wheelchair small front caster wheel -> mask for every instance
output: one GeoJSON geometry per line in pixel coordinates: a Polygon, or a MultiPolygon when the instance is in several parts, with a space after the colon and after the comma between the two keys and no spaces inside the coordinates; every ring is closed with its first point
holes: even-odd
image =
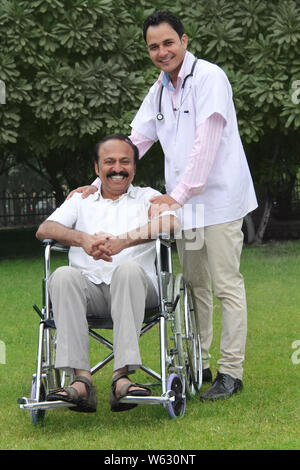
{"type": "Polygon", "coordinates": [[[168,391],[170,390],[174,392],[175,396],[175,400],[167,405],[166,408],[169,415],[172,419],[178,418],[183,416],[185,412],[186,404],[186,398],[183,394],[183,384],[181,379],[178,374],[172,373],[174,374],[169,375],[167,379],[166,387],[168,391]]]}
{"type": "MultiPolygon", "coordinates": [[[[36,425],[41,424],[44,420],[45,415],[46,411],[44,410],[38,409],[40,410],[31,410],[30,413],[30,417],[32,424],[36,425]]],[[[31,390],[31,394],[29,398],[34,399],[36,395],[36,383],[35,379],[32,383],[31,390]]],[[[42,385],[41,388],[40,395],[42,399],[45,399],[45,393],[44,388],[42,385]]]]}

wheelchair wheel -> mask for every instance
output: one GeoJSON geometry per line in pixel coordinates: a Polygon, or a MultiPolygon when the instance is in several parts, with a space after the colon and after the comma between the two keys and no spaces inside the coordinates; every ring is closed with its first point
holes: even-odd
{"type": "Polygon", "coordinates": [[[201,351],[200,336],[198,331],[194,306],[192,291],[190,285],[184,282],[182,274],[176,275],[175,286],[175,296],[180,293],[180,298],[175,311],[176,346],[178,354],[178,363],[184,369],[186,394],[188,398],[195,394],[200,390],[202,383],[202,368],[201,351]]]}
{"type": "MultiPolygon", "coordinates": [[[[37,425],[42,423],[44,419],[46,411],[44,410],[31,410],[30,413],[30,417],[32,424],[37,425]]],[[[36,395],[36,379],[33,379],[31,390],[30,399],[34,399],[36,395]]],[[[45,399],[45,391],[44,386],[45,385],[41,384],[40,397],[40,401],[44,401],[45,399]]]]}
{"type": "Polygon", "coordinates": [[[178,375],[174,373],[168,376],[167,381],[166,387],[168,391],[171,390],[175,393],[175,401],[167,405],[166,408],[169,415],[172,419],[178,418],[183,416],[185,412],[186,404],[186,399],[183,395],[184,386],[181,379],[178,375]]]}

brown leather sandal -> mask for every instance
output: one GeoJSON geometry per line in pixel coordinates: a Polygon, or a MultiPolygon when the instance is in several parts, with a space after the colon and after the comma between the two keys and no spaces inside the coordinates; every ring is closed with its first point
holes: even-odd
{"type": "Polygon", "coordinates": [[[95,389],[92,383],[84,376],[76,376],[70,386],[65,388],[60,388],[52,391],[47,395],[46,400],[49,401],[57,401],[61,400],[78,406],[70,407],[70,410],[74,411],[83,412],[95,412],[97,408],[97,398],[95,389]],[[85,384],[86,389],[87,393],[87,397],[80,397],[76,389],[72,385],[76,382],[81,382],[85,384]],[[64,395],[60,392],[66,392],[68,395],[64,395]]]}
{"type": "Polygon", "coordinates": [[[137,397],[146,396],[150,396],[152,392],[150,388],[144,385],[130,382],[125,384],[121,387],[120,394],[117,398],[116,393],[116,384],[119,379],[125,378],[129,379],[126,373],[121,373],[116,375],[116,376],[112,378],[110,395],[109,400],[111,407],[111,411],[115,412],[119,412],[128,410],[133,408],[138,405],[135,403],[120,403],[121,398],[128,396],[139,396],[137,397]],[[130,390],[128,389],[133,386],[140,387],[140,389],[136,390],[130,390]]]}

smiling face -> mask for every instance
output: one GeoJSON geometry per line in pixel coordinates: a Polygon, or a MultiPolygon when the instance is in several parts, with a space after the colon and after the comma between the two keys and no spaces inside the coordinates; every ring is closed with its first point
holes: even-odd
{"type": "Polygon", "coordinates": [[[101,191],[103,198],[108,198],[113,200],[117,199],[126,192],[134,177],[136,168],[134,160],[134,152],[130,145],[124,141],[116,139],[110,139],[101,144],[98,153],[99,160],[95,164],[95,171],[101,180],[101,191]]]}
{"type": "Polygon", "coordinates": [[[152,62],[163,71],[168,73],[174,86],[176,86],[177,77],[183,61],[188,42],[186,34],[182,35],[181,40],[175,30],[167,23],[163,22],[158,25],[148,27],[146,37],[147,46],[152,62]]]}

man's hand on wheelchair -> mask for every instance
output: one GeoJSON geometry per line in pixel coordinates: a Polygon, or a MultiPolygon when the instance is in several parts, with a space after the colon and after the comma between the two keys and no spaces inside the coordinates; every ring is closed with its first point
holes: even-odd
{"type": "Polygon", "coordinates": [[[152,219],[159,216],[164,212],[167,211],[174,211],[182,206],[174,199],[169,195],[165,194],[166,195],[157,196],[151,199],[150,198],[151,205],[148,211],[148,215],[149,219],[152,219]]]}
{"type": "Polygon", "coordinates": [[[70,199],[76,192],[81,193],[82,193],[82,197],[83,199],[88,197],[91,194],[95,193],[98,189],[96,186],[92,185],[87,185],[85,186],[79,187],[74,190],[70,192],[66,199],[70,199]]]}

